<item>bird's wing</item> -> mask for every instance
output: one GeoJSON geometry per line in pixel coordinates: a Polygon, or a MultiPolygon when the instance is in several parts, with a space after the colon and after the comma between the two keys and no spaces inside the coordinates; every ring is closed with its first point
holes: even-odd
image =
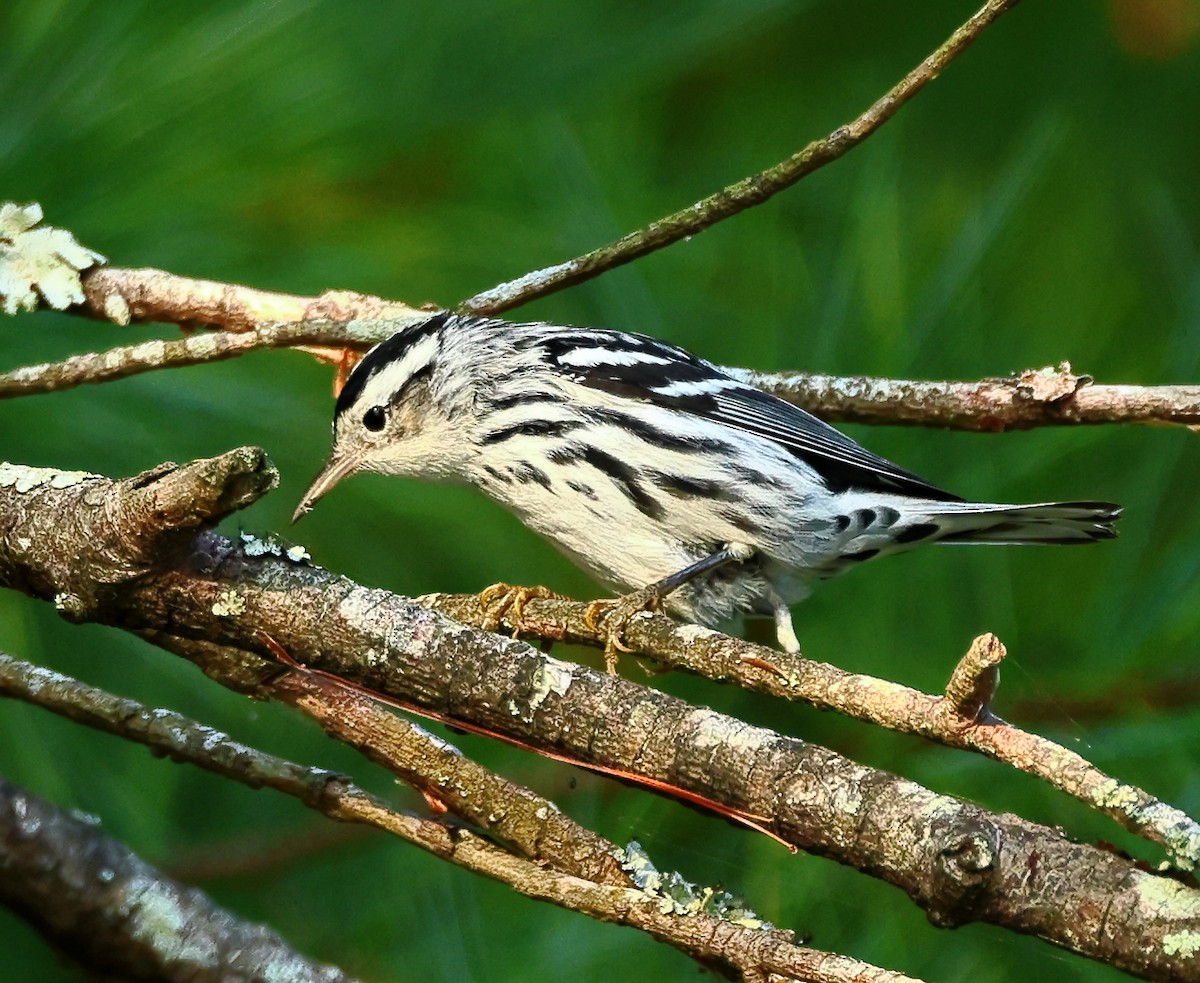
{"type": "Polygon", "coordinates": [[[813,415],[777,397],[738,381],[717,367],[680,348],[643,335],[593,329],[568,329],[543,335],[537,340],[553,367],[582,385],[623,397],[694,414],[736,430],[773,441],[803,460],[835,490],[859,488],[915,495],[936,500],[955,501],[960,498],[872,453],[813,415]]]}

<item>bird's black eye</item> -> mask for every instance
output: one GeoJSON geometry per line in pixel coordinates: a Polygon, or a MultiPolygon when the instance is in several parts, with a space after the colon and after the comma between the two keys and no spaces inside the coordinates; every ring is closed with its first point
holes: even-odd
{"type": "Polygon", "coordinates": [[[368,431],[379,432],[385,427],[385,412],[384,407],[376,405],[366,411],[363,417],[363,424],[368,431]]]}

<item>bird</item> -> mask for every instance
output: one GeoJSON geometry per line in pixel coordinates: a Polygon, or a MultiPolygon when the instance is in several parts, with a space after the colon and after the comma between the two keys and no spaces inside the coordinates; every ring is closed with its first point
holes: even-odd
{"type": "Polygon", "coordinates": [[[628,331],[507,320],[441,311],[403,328],[368,352],[350,373],[335,402],[332,452],[295,510],[295,522],[344,477],[362,471],[473,485],[549,541],[606,587],[660,599],[669,613],[695,624],[717,628],[747,616],[773,618],[779,645],[786,653],[800,652],[790,610],[818,583],[871,560],[928,544],[1078,544],[1113,538],[1120,507],[1100,500],[1009,505],[968,501],[875,454],[824,421],[676,345],[628,331]]]}

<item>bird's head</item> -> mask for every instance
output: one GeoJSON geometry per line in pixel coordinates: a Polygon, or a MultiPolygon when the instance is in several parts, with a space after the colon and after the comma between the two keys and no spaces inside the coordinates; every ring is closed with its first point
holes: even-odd
{"type": "Polygon", "coordinates": [[[462,470],[457,459],[462,449],[456,411],[459,394],[450,389],[441,363],[449,314],[443,312],[405,328],[370,351],[353,370],[338,397],[334,413],[333,446],[329,458],[304,495],[293,516],[295,522],[343,478],[360,470],[424,478],[454,477],[462,470]]]}

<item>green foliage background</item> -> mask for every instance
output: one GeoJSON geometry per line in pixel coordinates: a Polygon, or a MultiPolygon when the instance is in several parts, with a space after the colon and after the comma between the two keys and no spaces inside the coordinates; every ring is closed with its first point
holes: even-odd
{"type": "MultiPolygon", "coordinates": [[[[309,294],[335,287],[441,304],[588,249],[774,162],[856,114],[966,18],[972,3],[813,2],[344,4],[330,2],[74,3],[32,0],[0,6],[0,199],[32,201],[114,262],[309,294]]],[[[866,145],[767,205],[603,279],[523,309],[519,315],[635,329],[673,340],[724,364],[929,378],[994,376],[1067,359],[1104,382],[1200,383],[1200,49],[1192,42],[1162,58],[1139,55],[1107,5],[1028,0],[866,145]]],[[[1194,814],[1200,811],[1197,759],[1200,514],[1196,436],[1180,428],[1094,428],[990,436],[896,429],[854,430],[876,450],[965,495],[994,500],[1109,499],[1126,505],[1120,541],[1085,550],[922,550],[825,585],[796,617],[808,655],[936,691],[975,632],[995,630],[1011,649],[998,709],[1194,814]]],[[[377,835],[344,835],[291,801],[249,791],[20,706],[0,702],[0,771],[58,803],[100,816],[107,830],[249,919],[267,920],[306,952],[374,980],[692,978],[694,966],[636,934],[533,903],[377,835]]],[[[0,405],[0,459],[121,475],[246,444],[265,445],[283,474],[281,489],[238,519],[245,528],[298,535],[321,565],[400,592],[475,590],[503,578],[595,597],[596,587],[514,520],[470,491],[361,476],[341,487],[295,532],[285,520],[328,447],[330,373],[300,355],[273,353],[0,405]]],[[[553,797],[571,815],[619,841],[639,838],[660,866],[741,892],[765,916],[830,948],[932,980],[1111,980],[1119,974],[986,926],[937,931],[894,889],[666,801],[469,737],[451,737],[470,754],[553,797]]],[[[115,631],[62,624],[46,604],[0,592],[0,648],[153,704],[171,706],[279,754],[348,771],[416,808],[420,805],[291,714],[219,691],[188,666],[115,631]]],[[[1157,859],[1159,855],[1053,791],[988,761],[689,679],[656,677],[650,683],[845,752],[932,786],[1157,859]]],[[[39,313],[2,323],[4,369],[163,334],[39,313]]],[[[21,922],[0,911],[6,979],[76,979],[21,922]]],[[[1131,5],[1187,15],[1187,0],[1131,5]]]]}

